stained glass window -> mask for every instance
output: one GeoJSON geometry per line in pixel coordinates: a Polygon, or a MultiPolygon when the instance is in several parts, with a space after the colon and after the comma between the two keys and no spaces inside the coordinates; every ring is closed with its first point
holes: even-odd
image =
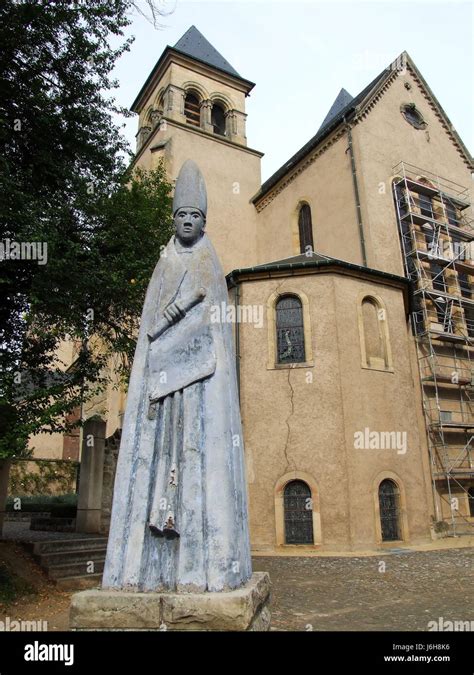
{"type": "Polygon", "coordinates": [[[383,541],[393,541],[401,539],[400,524],[400,515],[399,492],[398,487],[391,479],[386,479],[379,485],[379,501],[382,536],[383,541]]]}
{"type": "Polygon", "coordinates": [[[293,295],[284,295],[278,300],[276,306],[277,355],[278,363],[305,362],[304,330],[302,304],[299,298],[293,295]]]}
{"type": "Polygon", "coordinates": [[[313,533],[311,491],[308,485],[304,482],[300,480],[294,480],[286,485],[284,493],[285,540],[285,544],[313,544],[313,533]]]}

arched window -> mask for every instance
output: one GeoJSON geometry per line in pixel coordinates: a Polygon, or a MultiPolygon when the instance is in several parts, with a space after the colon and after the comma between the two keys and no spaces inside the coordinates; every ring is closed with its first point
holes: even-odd
{"type": "Polygon", "coordinates": [[[457,212],[456,208],[453,203],[449,201],[445,201],[446,216],[449,223],[454,226],[462,226],[459,221],[457,216],[457,212]]]}
{"type": "Polygon", "coordinates": [[[384,479],[379,486],[379,503],[382,539],[384,541],[393,541],[402,540],[400,524],[400,495],[398,486],[392,479],[384,479]]]}
{"type": "Polygon", "coordinates": [[[305,253],[309,250],[314,251],[312,224],[311,207],[307,204],[303,204],[299,210],[298,221],[300,248],[300,253],[305,253]]]}
{"type": "Polygon", "coordinates": [[[423,193],[418,193],[418,202],[421,215],[429,218],[434,219],[433,203],[431,197],[423,193]]]}
{"type": "Polygon", "coordinates": [[[304,328],[303,323],[303,313],[301,300],[296,295],[284,295],[279,298],[276,304],[277,362],[282,363],[305,362],[304,328]]]}
{"type": "Polygon", "coordinates": [[[217,103],[214,103],[211,114],[211,121],[213,128],[215,134],[226,136],[226,124],[225,113],[223,107],[217,103]]]}
{"type": "Polygon", "coordinates": [[[293,480],[286,485],[284,491],[285,544],[314,544],[313,532],[312,511],[311,491],[308,485],[304,481],[298,480],[293,480]]]}
{"type": "Polygon", "coordinates": [[[200,102],[196,94],[192,92],[188,92],[185,97],[184,108],[184,113],[186,118],[186,122],[194,126],[199,127],[200,125],[200,102]]]}
{"type": "Polygon", "coordinates": [[[474,486],[471,486],[468,490],[469,513],[470,517],[474,517],[474,486]]]}
{"type": "Polygon", "coordinates": [[[432,284],[434,290],[438,290],[442,292],[447,293],[448,291],[445,274],[445,267],[435,262],[430,262],[430,272],[432,284]]]}
{"type": "Polygon", "coordinates": [[[386,367],[386,351],[384,341],[384,337],[381,326],[381,322],[384,310],[380,308],[377,302],[373,298],[367,297],[362,300],[362,313],[364,337],[365,359],[367,366],[372,367],[386,367]]]}

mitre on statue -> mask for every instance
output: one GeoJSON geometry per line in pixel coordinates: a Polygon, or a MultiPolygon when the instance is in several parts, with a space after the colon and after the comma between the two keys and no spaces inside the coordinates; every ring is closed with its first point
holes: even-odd
{"type": "Polygon", "coordinates": [[[173,214],[174,216],[179,208],[198,208],[205,218],[207,214],[207,192],[204,178],[197,164],[192,160],[187,160],[183,165],[176,181],[175,191],[173,201],[173,214]]]}

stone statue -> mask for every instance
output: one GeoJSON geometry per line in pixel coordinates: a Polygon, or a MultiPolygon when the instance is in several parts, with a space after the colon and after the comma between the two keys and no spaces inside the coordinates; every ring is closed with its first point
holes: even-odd
{"type": "Polygon", "coordinates": [[[175,232],[155,267],[146,295],[129,387],[115,485],[109,540],[103,579],[103,589],[193,592],[232,590],[246,584],[252,575],[250,557],[242,435],[231,324],[213,322],[211,308],[227,303],[226,283],[217,255],[204,230],[207,211],[206,187],[200,169],[189,159],[181,169],[176,185],[173,206],[175,232]]]}

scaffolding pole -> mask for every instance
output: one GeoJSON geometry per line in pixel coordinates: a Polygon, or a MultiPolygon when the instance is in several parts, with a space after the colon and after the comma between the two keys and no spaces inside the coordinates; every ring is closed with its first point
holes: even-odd
{"type": "Polygon", "coordinates": [[[470,509],[472,497],[467,486],[474,478],[474,471],[471,454],[474,437],[474,411],[470,394],[474,381],[472,363],[474,340],[474,302],[472,295],[474,224],[471,217],[469,191],[453,182],[401,161],[393,169],[393,187],[405,272],[412,283],[414,306],[411,322],[416,344],[429,451],[435,516],[438,521],[445,521],[438,482],[445,481],[450,508],[450,536],[456,536],[457,518],[467,521],[459,511],[453,490],[466,492],[470,509]],[[452,435],[464,437],[464,443],[456,446],[452,440],[452,435]]]}

